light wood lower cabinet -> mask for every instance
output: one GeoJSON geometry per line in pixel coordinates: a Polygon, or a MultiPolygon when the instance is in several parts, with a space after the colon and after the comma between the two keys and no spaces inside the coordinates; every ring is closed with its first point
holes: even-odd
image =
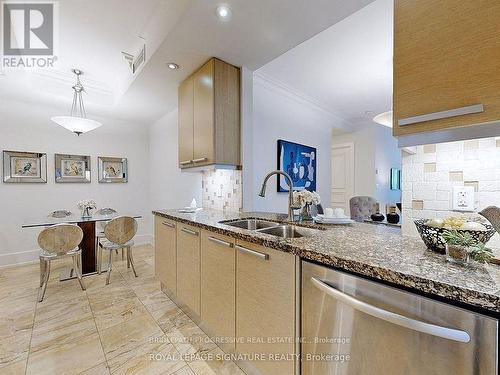
{"type": "Polygon", "coordinates": [[[156,215],[155,222],[155,271],[156,275],[164,287],[168,289],[169,293],[175,296],[176,292],[177,264],[176,266],[176,223],[156,215]]]}
{"type": "Polygon", "coordinates": [[[212,232],[202,231],[201,246],[201,315],[203,324],[207,326],[213,338],[217,339],[217,343],[224,349],[234,351],[236,297],[235,262],[236,259],[234,245],[234,239],[221,235],[212,232]]]}
{"type": "Polygon", "coordinates": [[[201,230],[181,223],[177,223],[177,298],[198,316],[200,315],[200,234],[201,230]]]}
{"type": "MultiPolygon", "coordinates": [[[[295,339],[296,335],[296,267],[295,256],[286,253],[237,240],[236,245],[236,351],[243,354],[288,355],[292,358],[296,351],[295,339]]],[[[296,362],[292,360],[275,360],[265,361],[257,360],[250,363],[262,374],[294,374],[296,362]]]]}

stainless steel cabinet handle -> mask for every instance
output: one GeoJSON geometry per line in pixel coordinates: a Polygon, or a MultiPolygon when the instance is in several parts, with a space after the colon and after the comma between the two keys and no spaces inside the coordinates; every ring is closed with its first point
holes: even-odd
{"type": "Polygon", "coordinates": [[[206,157],[202,157],[204,158],[200,158],[192,160],[193,163],[204,162],[202,161],[206,161],[209,159],[206,157]]]}
{"type": "Polygon", "coordinates": [[[192,160],[189,160],[185,161],[181,161],[180,163],[181,165],[185,165],[193,163],[193,162],[192,160]]]}
{"type": "Polygon", "coordinates": [[[162,224],[166,226],[171,228],[175,228],[175,225],[171,223],[167,222],[162,222],[162,224]]]}
{"type": "Polygon", "coordinates": [[[260,258],[264,260],[268,260],[269,259],[269,255],[252,250],[239,245],[236,245],[235,248],[240,251],[256,257],[260,258]]]}
{"type": "Polygon", "coordinates": [[[449,110],[420,115],[401,119],[398,120],[398,125],[401,126],[413,124],[422,122],[435,120],[471,114],[484,112],[484,108],[482,104],[467,106],[449,110]]]}
{"type": "Polygon", "coordinates": [[[198,236],[198,232],[191,230],[190,230],[186,228],[181,228],[181,231],[186,233],[192,235],[198,236]]]}
{"type": "Polygon", "coordinates": [[[229,247],[233,247],[233,244],[229,242],[218,239],[214,237],[209,236],[208,239],[210,241],[223,246],[229,247]]]}
{"type": "Polygon", "coordinates": [[[424,333],[450,340],[465,343],[470,342],[470,337],[467,332],[435,325],[406,317],[377,307],[359,300],[337,289],[312,276],[311,280],[314,286],[334,298],[346,304],[355,309],[364,313],[383,320],[393,324],[424,333]]]}

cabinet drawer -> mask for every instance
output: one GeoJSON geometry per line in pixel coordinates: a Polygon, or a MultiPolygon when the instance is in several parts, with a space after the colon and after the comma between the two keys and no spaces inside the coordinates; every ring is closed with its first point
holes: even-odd
{"type": "Polygon", "coordinates": [[[177,297],[180,302],[184,304],[197,315],[200,316],[200,233],[200,229],[186,225],[181,223],[177,223],[177,297]]]}
{"type": "Polygon", "coordinates": [[[220,345],[225,349],[234,350],[236,296],[235,264],[236,258],[234,244],[234,239],[221,235],[212,232],[202,231],[201,248],[201,315],[204,323],[208,326],[210,333],[214,335],[220,345]]]}
{"type": "MultiPolygon", "coordinates": [[[[296,269],[295,256],[249,243],[236,241],[236,336],[238,340],[236,347],[237,353],[254,354],[285,354],[292,355],[296,353],[296,347],[294,341],[296,334],[296,269]],[[281,342],[271,342],[277,337],[281,342]]],[[[263,374],[295,374],[295,360],[288,361],[255,361],[250,364],[263,374]]]]}

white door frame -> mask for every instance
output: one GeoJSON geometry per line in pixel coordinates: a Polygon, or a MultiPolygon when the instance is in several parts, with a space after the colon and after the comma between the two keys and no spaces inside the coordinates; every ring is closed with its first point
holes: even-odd
{"type": "MultiPolygon", "coordinates": [[[[342,149],[349,148],[349,158],[352,162],[351,171],[351,190],[347,192],[348,197],[346,199],[345,206],[346,210],[345,211],[348,216],[350,214],[349,199],[354,195],[355,191],[355,157],[354,146],[355,148],[354,142],[346,142],[348,143],[333,144],[331,148],[331,152],[333,155],[333,151],[337,149],[342,149]]],[[[332,187],[331,196],[333,193],[333,170],[330,172],[332,173],[331,177],[332,187]]],[[[333,198],[332,200],[332,207],[333,205],[333,198]]],[[[333,164],[332,167],[333,169],[333,164]]]]}

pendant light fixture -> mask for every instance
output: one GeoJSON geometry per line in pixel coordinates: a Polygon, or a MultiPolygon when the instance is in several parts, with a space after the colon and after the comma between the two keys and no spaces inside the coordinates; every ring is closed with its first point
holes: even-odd
{"type": "Polygon", "coordinates": [[[79,135],[95,129],[103,125],[99,122],[94,120],[87,119],[82,95],[85,90],[80,80],[80,76],[84,73],[78,69],[73,69],[71,70],[76,76],[76,83],[72,88],[74,91],[73,99],[70,116],[56,116],[51,118],[52,121],[61,126],[79,135]]]}
{"type": "Polygon", "coordinates": [[[392,110],[390,111],[384,112],[380,114],[379,114],[373,118],[373,121],[381,125],[383,125],[392,128],[393,124],[393,114],[392,110]]]}

